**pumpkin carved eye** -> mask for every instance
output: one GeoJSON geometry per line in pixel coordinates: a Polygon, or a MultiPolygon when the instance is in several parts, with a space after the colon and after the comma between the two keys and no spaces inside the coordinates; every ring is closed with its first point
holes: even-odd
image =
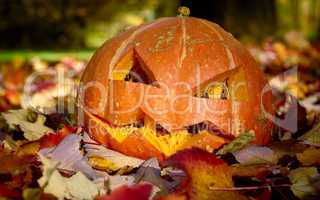
{"type": "Polygon", "coordinates": [[[244,101],[248,99],[248,92],[247,83],[244,71],[243,71],[242,67],[238,67],[234,69],[219,75],[210,80],[203,83],[198,87],[196,92],[194,96],[202,98],[215,99],[235,100],[240,101],[244,101]]]}
{"type": "Polygon", "coordinates": [[[131,82],[141,83],[158,87],[159,86],[152,72],[146,66],[144,62],[140,56],[138,55],[134,49],[132,49],[123,56],[112,71],[111,80],[121,80],[131,82]]]}
{"type": "Polygon", "coordinates": [[[228,83],[226,79],[224,82],[219,82],[209,86],[206,89],[200,97],[204,98],[215,99],[229,99],[229,96],[228,83]]]}

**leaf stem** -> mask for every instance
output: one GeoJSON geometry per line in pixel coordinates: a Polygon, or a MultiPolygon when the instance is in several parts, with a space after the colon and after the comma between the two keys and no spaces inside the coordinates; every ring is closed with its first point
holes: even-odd
{"type": "Polygon", "coordinates": [[[249,190],[266,189],[270,189],[274,187],[291,187],[291,185],[289,184],[283,184],[281,185],[276,185],[270,186],[272,185],[255,186],[239,187],[224,188],[222,187],[209,187],[210,190],[217,191],[238,191],[249,190]]]}

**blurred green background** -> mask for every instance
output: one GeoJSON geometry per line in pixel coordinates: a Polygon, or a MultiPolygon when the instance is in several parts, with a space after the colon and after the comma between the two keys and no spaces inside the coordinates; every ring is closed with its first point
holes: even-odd
{"type": "Polygon", "coordinates": [[[44,60],[56,60],[65,55],[69,55],[85,59],[90,57],[91,53],[105,41],[130,26],[134,26],[164,16],[175,16],[178,7],[182,5],[187,6],[191,9],[191,15],[208,19],[217,23],[242,40],[258,42],[269,36],[279,37],[290,30],[296,30],[301,32],[309,39],[313,41],[319,40],[320,26],[320,0],[213,0],[203,1],[195,0],[0,0],[0,60],[9,60],[16,57],[30,58],[36,55],[44,60]]]}

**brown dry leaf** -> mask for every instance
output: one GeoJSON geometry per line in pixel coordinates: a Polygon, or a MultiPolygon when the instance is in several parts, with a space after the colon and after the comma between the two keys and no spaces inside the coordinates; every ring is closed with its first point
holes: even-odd
{"type": "Polygon", "coordinates": [[[0,173],[7,174],[5,173],[10,173],[13,175],[19,174],[21,172],[26,170],[36,159],[34,156],[20,156],[22,157],[14,156],[16,155],[12,152],[9,152],[5,150],[2,148],[0,148],[0,173]]]}
{"type": "Polygon", "coordinates": [[[177,191],[179,194],[183,193],[187,196],[192,200],[236,200],[246,200],[247,198],[236,191],[224,191],[235,187],[232,178],[232,170],[224,161],[217,158],[214,155],[202,150],[198,149],[188,149],[180,152],[174,155],[164,162],[164,166],[171,166],[179,168],[185,171],[188,177],[182,187],[177,191]]]}
{"type": "Polygon", "coordinates": [[[304,152],[300,153],[297,154],[297,159],[301,162],[303,166],[307,166],[318,165],[320,164],[320,149],[319,149],[313,147],[306,149],[304,152]]]}
{"type": "Polygon", "coordinates": [[[18,146],[16,151],[16,155],[22,157],[20,156],[25,156],[36,155],[40,148],[40,142],[38,141],[32,141],[34,142],[30,142],[24,143],[18,146]]]}
{"type": "Polygon", "coordinates": [[[264,177],[267,175],[272,173],[272,167],[271,167],[267,165],[250,165],[252,166],[244,165],[235,165],[231,167],[232,169],[233,176],[248,177],[264,177]]]}

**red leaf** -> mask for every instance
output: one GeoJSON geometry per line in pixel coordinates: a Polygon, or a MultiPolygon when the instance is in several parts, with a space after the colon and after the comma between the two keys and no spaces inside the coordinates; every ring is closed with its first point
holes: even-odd
{"type": "Polygon", "coordinates": [[[99,200],[129,200],[127,199],[134,200],[148,200],[151,194],[152,189],[152,185],[148,184],[136,184],[138,185],[128,186],[122,186],[116,189],[109,195],[105,195],[97,198],[99,200]]]}
{"type": "MultiPolygon", "coordinates": [[[[232,177],[232,169],[222,160],[218,158],[212,154],[200,149],[196,149],[187,149],[177,153],[164,162],[164,166],[171,166],[179,168],[185,171],[188,177],[183,184],[181,184],[179,190],[178,188],[177,194],[183,193],[191,199],[204,200],[222,200],[220,199],[228,200],[232,200],[236,199],[241,200],[248,199],[236,191],[222,191],[225,189],[234,188],[232,177]]],[[[179,198],[181,199],[181,197],[179,194],[179,198]]]]}
{"type": "Polygon", "coordinates": [[[0,197],[13,198],[21,198],[21,194],[20,193],[16,191],[11,189],[5,185],[4,184],[0,184],[0,197]]]}
{"type": "Polygon", "coordinates": [[[65,126],[56,133],[51,133],[40,138],[40,149],[47,148],[55,146],[61,142],[64,138],[65,137],[70,134],[76,132],[77,128],[75,127],[65,126]]]}

